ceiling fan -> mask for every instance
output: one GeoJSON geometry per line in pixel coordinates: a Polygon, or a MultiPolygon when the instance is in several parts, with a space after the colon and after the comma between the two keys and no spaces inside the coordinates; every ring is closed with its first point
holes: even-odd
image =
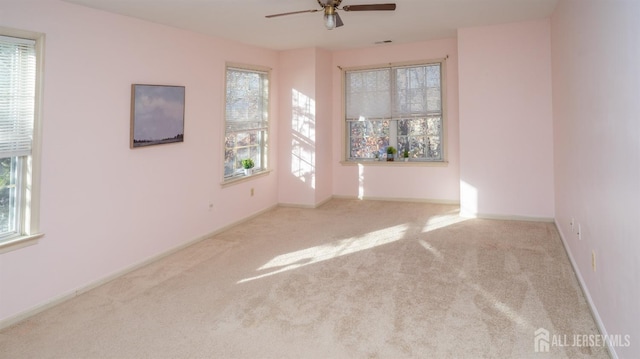
{"type": "Polygon", "coordinates": [[[270,18],[303,13],[308,13],[324,11],[325,25],[330,31],[336,27],[344,26],[339,14],[335,11],[339,10],[348,11],[392,11],[396,9],[396,3],[376,4],[354,5],[346,5],[339,9],[342,0],[317,0],[318,4],[320,5],[321,9],[304,10],[270,15],[267,15],[266,18],[270,18]]]}

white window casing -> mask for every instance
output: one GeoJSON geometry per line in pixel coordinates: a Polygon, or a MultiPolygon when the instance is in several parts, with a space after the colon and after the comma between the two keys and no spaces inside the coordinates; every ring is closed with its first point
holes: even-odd
{"type": "Polygon", "coordinates": [[[378,157],[386,157],[386,150],[389,145],[397,149],[396,156],[400,157],[403,150],[408,150],[410,162],[433,163],[446,163],[446,151],[445,130],[446,124],[444,88],[445,59],[405,64],[395,64],[343,70],[345,118],[345,161],[357,163],[374,160],[378,157]]]}
{"type": "Polygon", "coordinates": [[[0,253],[13,250],[36,243],[42,235],[39,230],[40,167],[42,75],[43,65],[44,35],[20,30],[0,28],[0,94],[0,160],[2,175],[0,186],[0,253]]]}
{"type": "Polygon", "coordinates": [[[253,176],[267,173],[268,169],[269,107],[269,94],[270,70],[258,67],[232,64],[226,64],[225,89],[224,156],[224,177],[223,184],[233,183],[253,176]],[[252,159],[255,165],[250,176],[246,174],[242,166],[242,159],[252,159]]]}

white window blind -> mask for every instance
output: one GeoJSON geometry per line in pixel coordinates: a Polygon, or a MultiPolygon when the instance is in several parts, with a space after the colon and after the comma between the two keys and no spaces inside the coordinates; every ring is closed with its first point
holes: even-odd
{"type": "Polygon", "coordinates": [[[387,119],[391,117],[391,103],[392,99],[391,86],[391,68],[383,68],[379,69],[348,72],[346,78],[346,116],[348,120],[371,119],[387,119]]]}
{"type": "Polygon", "coordinates": [[[227,68],[226,119],[227,132],[243,131],[248,129],[267,128],[268,108],[268,73],[263,72],[232,68],[227,68]]]}
{"type": "Polygon", "coordinates": [[[0,36],[0,67],[9,68],[13,71],[0,71],[0,158],[14,157],[30,155],[33,135],[34,112],[36,69],[36,62],[35,41],[31,40],[0,36]]]}

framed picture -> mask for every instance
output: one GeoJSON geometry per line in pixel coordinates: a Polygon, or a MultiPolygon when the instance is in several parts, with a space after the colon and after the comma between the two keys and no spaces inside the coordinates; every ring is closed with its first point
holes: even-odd
{"type": "Polygon", "coordinates": [[[130,147],[133,148],[184,141],[185,86],[148,85],[140,84],[132,84],[131,126],[130,147]]]}

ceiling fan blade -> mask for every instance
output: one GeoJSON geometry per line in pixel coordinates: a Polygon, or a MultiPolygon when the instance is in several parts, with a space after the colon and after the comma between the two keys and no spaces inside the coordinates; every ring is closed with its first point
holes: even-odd
{"type": "Polygon", "coordinates": [[[341,19],[338,13],[337,12],[335,13],[336,19],[336,27],[340,27],[344,25],[344,24],[341,19]]]}
{"type": "Polygon", "coordinates": [[[342,7],[342,10],[347,11],[377,11],[381,10],[385,11],[392,11],[396,9],[396,3],[388,3],[386,4],[379,4],[357,5],[346,5],[342,7]]]}
{"type": "Polygon", "coordinates": [[[268,15],[264,17],[269,18],[296,14],[304,13],[308,13],[317,12],[320,10],[316,9],[312,9],[314,10],[306,10],[298,11],[283,13],[268,15]]]}

